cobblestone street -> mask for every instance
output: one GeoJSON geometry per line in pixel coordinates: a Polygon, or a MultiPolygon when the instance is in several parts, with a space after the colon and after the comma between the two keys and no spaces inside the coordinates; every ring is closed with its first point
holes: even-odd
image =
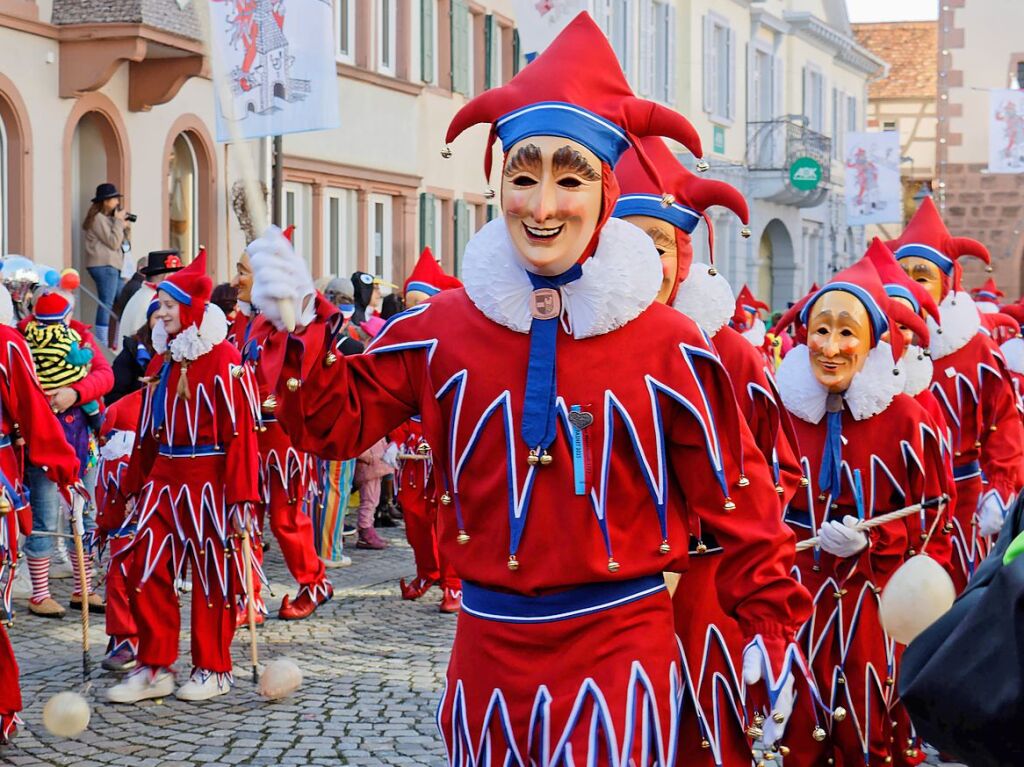
{"type": "MultiPolygon", "coordinates": [[[[134,705],[114,705],[103,702],[103,692],[116,678],[98,667],[105,644],[102,616],[92,616],[90,633],[94,666],[89,684],[82,685],[79,615],[70,612],[59,622],[28,616],[24,601],[15,603],[19,613],[10,633],[21,668],[25,724],[11,745],[0,751],[0,764],[33,767],[48,765],[162,767],[253,765],[440,765],[443,761],[433,718],[456,618],[438,613],[439,590],[433,590],[418,603],[403,602],[398,595],[398,579],[412,572],[412,556],[398,528],[382,531],[394,544],[385,552],[350,550],[354,566],[332,572],[336,597],[311,619],[292,623],[270,618],[259,631],[261,659],[291,657],[300,665],[305,678],[299,693],[284,701],[268,702],[256,693],[249,674],[248,631],[239,631],[235,639],[236,686],[230,694],[204,703],[190,704],[171,698],[134,705]],[[82,692],[93,707],[89,730],[76,740],[62,740],[49,735],[42,726],[42,708],[50,696],[65,689],[82,692]]],[[[294,590],[275,545],[267,554],[274,597],[267,600],[273,616],[284,594],[294,590]]],[[[183,631],[177,680],[184,681],[189,671],[188,635],[183,631]]],[[[71,580],[55,580],[55,597],[66,604],[71,580]]]]}

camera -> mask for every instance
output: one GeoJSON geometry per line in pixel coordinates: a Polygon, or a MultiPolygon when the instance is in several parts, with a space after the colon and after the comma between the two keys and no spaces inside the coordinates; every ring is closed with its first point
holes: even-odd
{"type": "Polygon", "coordinates": [[[130,223],[135,223],[137,220],[137,215],[132,213],[127,213],[125,216],[125,220],[130,223]]]}

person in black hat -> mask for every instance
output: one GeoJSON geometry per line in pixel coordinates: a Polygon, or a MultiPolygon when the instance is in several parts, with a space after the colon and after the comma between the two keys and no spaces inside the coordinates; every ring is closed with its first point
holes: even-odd
{"type": "Polygon", "coordinates": [[[112,308],[116,317],[120,318],[130,298],[134,295],[145,281],[155,285],[162,281],[169,275],[181,269],[183,265],[181,260],[179,251],[175,249],[151,251],[147,257],[145,265],[139,268],[118,294],[112,308]]]}
{"type": "Polygon", "coordinates": [[[110,308],[117,297],[122,285],[120,273],[123,265],[129,227],[127,216],[121,205],[122,195],[113,183],[103,183],[97,186],[95,195],[83,222],[83,245],[85,265],[96,286],[97,295],[99,299],[95,321],[94,333],[101,343],[110,343],[109,334],[110,308]]]}

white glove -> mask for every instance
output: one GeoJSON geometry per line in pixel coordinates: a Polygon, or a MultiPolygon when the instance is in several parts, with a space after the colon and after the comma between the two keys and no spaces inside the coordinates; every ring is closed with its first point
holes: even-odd
{"type": "MultiPolygon", "coordinates": [[[[793,710],[795,699],[794,685],[796,679],[790,671],[782,682],[770,716],[766,718],[762,726],[763,733],[762,742],[767,749],[781,739],[793,710]]],[[[749,686],[761,682],[765,675],[764,671],[768,666],[768,661],[759,644],[751,643],[744,651],[742,672],[744,683],[749,686]]]]}
{"type": "Polygon", "coordinates": [[[997,491],[989,490],[980,498],[977,514],[979,535],[990,536],[999,533],[1003,525],[1009,505],[1004,505],[997,491]]]}
{"type": "Polygon", "coordinates": [[[287,323],[283,318],[279,302],[283,300],[291,300],[297,327],[303,327],[311,323],[315,316],[314,301],[316,290],[305,260],[295,252],[291,244],[278,227],[270,225],[260,238],[250,243],[246,249],[250,258],[253,274],[252,302],[279,330],[284,329],[287,323]]]}
{"type": "Polygon", "coordinates": [[[381,459],[389,466],[394,469],[398,469],[398,459],[399,449],[397,443],[391,442],[386,449],[381,459]]]}
{"type": "Polygon", "coordinates": [[[868,539],[866,534],[854,529],[860,520],[847,514],[841,523],[834,520],[824,523],[818,532],[819,544],[823,550],[837,557],[850,557],[860,552],[868,546],[868,539]]]}

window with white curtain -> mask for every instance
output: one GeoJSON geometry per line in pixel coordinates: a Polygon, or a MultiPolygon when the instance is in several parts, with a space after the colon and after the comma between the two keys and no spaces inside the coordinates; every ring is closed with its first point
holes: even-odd
{"type": "Polygon", "coordinates": [[[749,77],[750,81],[748,97],[748,120],[752,122],[762,122],[771,120],[774,116],[775,94],[775,77],[774,68],[775,60],[770,50],[755,43],[751,43],[748,65],[750,69],[749,77]]]}
{"type": "Polygon", "coordinates": [[[368,266],[367,270],[387,283],[393,282],[392,276],[393,258],[393,239],[392,218],[393,202],[391,196],[375,194],[370,196],[368,202],[368,260],[368,266]]]}
{"type": "Polygon", "coordinates": [[[825,77],[821,70],[811,64],[804,68],[803,114],[808,118],[808,127],[812,130],[822,134],[825,130],[825,100],[826,88],[825,77]]]}
{"type": "Polygon", "coordinates": [[[357,195],[355,190],[332,187],[327,187],[323,195],[324,207],[322,219],[324,228],[323,245],[323,275],[346,277],[356,270],[358,262],[357,255],[358,230],[357,211],[357,195]]]}
{"type": "Polygon", "coordinates": [[[391,75],[395,75],[396,61],[396,49],[397,37],[396,33],[397,19],[397,4],[400,0],[377,0],[377,57],[378,71],[391,75]]]}
{"type": "Polygon", "coordinates": [[[669,104],[675,102],[675,45],[676,31],[675,6],[667,2],[654,2],[654,22],[655,28],[654,51],[653,98],[669,104]]]}
{"type": "Polygon", "coordinates": [[[735,118],[735,75],[736,41],[735,32],[724,18],[714,13],[707,13],[703,24],[704,111],[709,113],[712,120],[721,123],[731,123],[735,118]]]}
{"type": "Polygon", "coordinates": [[[611,25],[609,37],[614,50],[627,79],[632,80],[634,73],[632,62],[632,53],[633,37],[635,21],[633,11],[635,0],[611,0],[611,25]]]}
{"type": "Polygon", "coordinates": [[[354,63],[355,49],[355,7],[357,0],[334,0],[335,35],[336,41],[336,56],[337,60],[350,64],[354,63]]]}

